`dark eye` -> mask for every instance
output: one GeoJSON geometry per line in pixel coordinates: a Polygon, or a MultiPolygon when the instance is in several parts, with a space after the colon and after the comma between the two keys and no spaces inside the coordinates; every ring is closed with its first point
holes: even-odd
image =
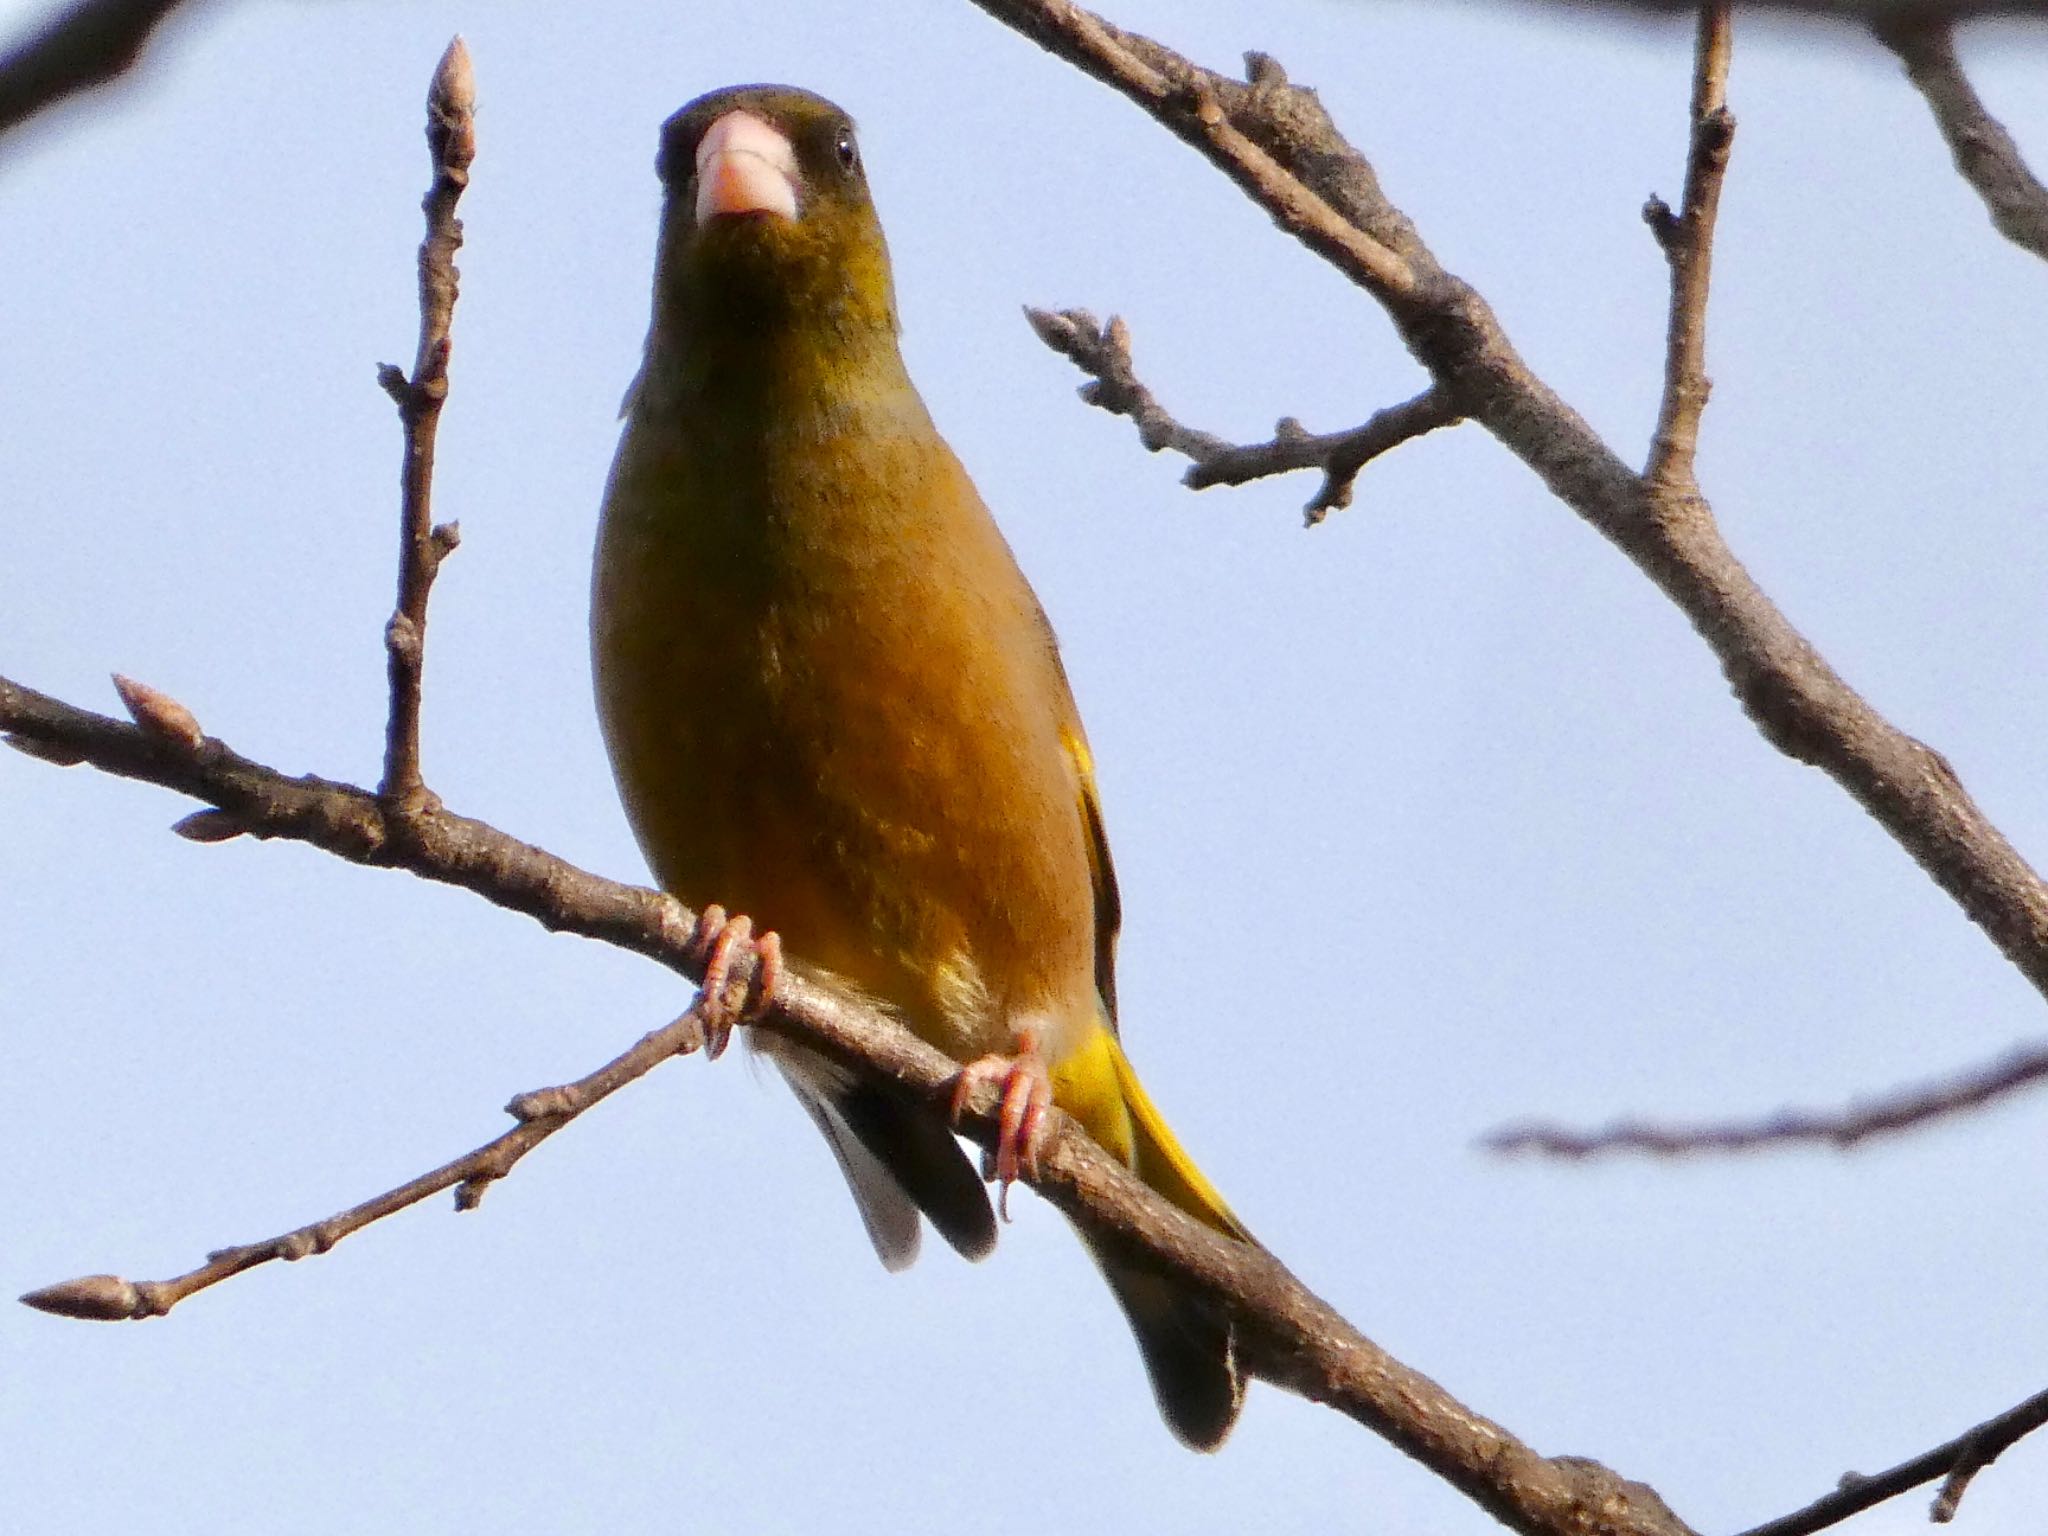
{"type": "Polygon", "coordinates": [[[843,171],[852,172],[858,164],[858,154],[851,126],[843,126],[838,131],[833,144],[837,160],[843,171]]]}

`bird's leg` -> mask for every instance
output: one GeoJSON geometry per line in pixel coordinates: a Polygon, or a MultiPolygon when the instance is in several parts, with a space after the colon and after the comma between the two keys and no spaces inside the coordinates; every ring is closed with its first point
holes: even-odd
{"type": "Polygon", "coordinates": [[[1008,1188],[1023,1174],[1035,1180],[1039,1175],[1038,1152],[1046,1115],[1052,1103],[1051,1081],[1033,1030],[1021,1029],[1016,1034],[1016,1054],[1009,1056],[991,1054],[965,1065],[958,1074],[952,1095],[951,1118],[957,1124],[975,1087],[984,1082],[1000,1082],[999,1133],[993,1172],[1000,1186],[998,1209],[1006,1221],[1008,1188]]]}
{"type": "Polygon", "coordinates": [[[728,1046],[734,1025],[753,1022],[766,1011],[781,980],[780,938],[773,930],[754,937],[752,920],[742,913],[728,918],[724,909],[715,903],[706,906],[698,916],[688,943],[689,952],[703,965],[703,980],[696,1004],[704,1030],[706,1058],[716,1060],[728,1046]],[[756,962],[749,982],[738,997],[733,996],[731,973],[735,961],[750,945],[756,962]]]}

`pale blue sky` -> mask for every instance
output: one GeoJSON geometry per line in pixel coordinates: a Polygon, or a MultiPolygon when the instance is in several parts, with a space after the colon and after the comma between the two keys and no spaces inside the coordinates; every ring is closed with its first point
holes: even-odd
{"type": "MultiPolygon", "coordinates": [[[[1022,303],[1126,313],[1146,377],[1195,424],[1250,438],[1285,412],[1326,430],[1415,391],[1421,376],[1379,314],[1136,111],[961,4],[216,5],[173,29],[139,82],[73,106],[0,155],[0,672],[104,709],[112,669],[164,687],[238,749],[289,770],[371,778],[379,752],[399,437],[373,365],[412,356],[423,85],[451,32],[472,45],[482,111],[436,509],[466,535],[434,598],[425,767],[449,803],[614,877],[645,877],[610,787],[589,698],[583,610],[594,513],[645,323],[659,121],[702,89],[762,77],[812,86],[854,111],[897,264],[910,364],[1053,614],[1097,751],[1128,914],[1121,969],[1126,1039],[1164,1109],[1255,1231],[1366,1332],[1547,1452],[1591,1455],[1657,1486],[1702,1531],[1739,1529],[1927,1447],[2048,1381],[2040,1098],[1861,1155],[1560,1167],[1489,1160],[1473,1138],[1511,1117],[1707,1116],[1841,1100],[1975,1061],[2042,1032],[2042,1002],[1846,796],[1760,741],[1682,618],[1477,428],[1415,444],[1368,472],[1354,508],[1304,533],[1310,478],[1193,497],[1029,335],[1022,303]]],[[[471,1216],[421,1208],[306,1264],[248,1275],[151,1324],[92,1327],[0,1306],[0,1485],[23,1532],[481,1532],[1366,1531],[1482,1532],[1488,1518],[1351,1424],[1265,1388],[1220,1456],[1190,1456],[1161,1429],[1115,1309],[1060,1221],[1027,1197],[992,1261],[881,1272],[822,1145],[779,1085],[735,1056],[670,1067],[553,1141],[471,1216]]],[[[154,1277],[350,1203],[494,1134],[507,1096],[583,1071],[682,1006],[673,976],[454,894],[287,846],[193,847],[165,831],[189,806],[162,792],[0,755],[0,1296],[95,1269],[154,1277]]],[[[2048,852],[2041,718],[2048,681],[2048,269],[1997,240],[1888,55],[1853,34],[1752,20],[1739,31],[1702,477],[1736,548],[1807,633],[1899,724],[1937,745],[2022,850],[2048,852]]],[[[1535,367],[1633,459],[1654,420],[1665,272],[1636,210],[1679,186],[1690,32],[1526,7],[1128,0],[1111,14],[1216,65],[1263,47],[1318,89],[1448,265],[1484,290],[1535,367]]],[[[2048,165],[2048,33],[2011,26],[1965,39],[1982,90],[2048,165]]],[[[2022,1444],[1970,1492],[1972,1536],[2035,1531],[2048,1488],[2048,1442],[2022,1444]]],[[[1852,1529],[1919,1530],[1920,1494],[1852,1529]]],[[[39,8],[0,0],[8,35],[39,8]]]]}

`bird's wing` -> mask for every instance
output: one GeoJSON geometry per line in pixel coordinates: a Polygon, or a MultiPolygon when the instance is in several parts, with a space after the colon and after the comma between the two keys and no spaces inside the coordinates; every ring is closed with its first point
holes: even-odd
{"type": "Polygon", "coordinates": [[[1116,1035],[1115,949],[1121,925],[1121,903],[1096,784],[1093,759],[1059,650],[1056,633],[1035,594],[1029,596],[1037,627],[1053,671],[1062,710],[1058,736],[1075,775],[1078,812],[1082,820],[1094,900],[1095,928],[1095,985],[1110,1032],[1116,1035]]]}
{"type": "Polygon", "coordinates": [[[1094,777],[1092,755],[1077,722],[1071,721],[1061,729],[1061,741],[1073,765],[1078,783],[1078,809],[1084,825],[1095,912],[1095,984],[1111,1031],[1116,1031],[1115,948],[1121,924],[1121,902],[1094,777]]]}

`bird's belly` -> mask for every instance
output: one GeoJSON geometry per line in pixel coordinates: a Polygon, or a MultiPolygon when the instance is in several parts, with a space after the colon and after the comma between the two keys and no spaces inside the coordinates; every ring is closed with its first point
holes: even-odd
{"type": "Polygon", "coordinates": [[[662,887],[696,907],[715,901],[779,933],[790,952],[834,971],[900,1012],[917,1032],[958,1059],[1011,1048],[1012,1012],[1030,1008],[1038,959],[1021,948],[1046,936],[1019,934],[999,895],[976,887],[1033,856],[1033,850],[1004,850],[1014,831],[956,781],[961,755],[945,720],[899,695],[890,705],[836,703],[834,683],[770,664],[776,648],[758,617],[692,624],[612,646],[600,669],[601,710],[635,832],[662,887]]]}
{"type": "Polygon", "coordinates": [[[1012,1049],[1016,1029],[1032,1026],[1055,1058],[1095,1020],[1093,891],[1074,771],[1060,736],[1064,690],[1029,602],[990,602],[929,543],[819,537],[847,490],[811,486],[740,498],[737,511],[698,483],[716,456],[652,457],[622,448],[600,547],[594,632],[601,715],[625,802],[646,856],[664,887],[694,907],[715,901],[779,932],[791,953],[834,970],[900,1012],[918,1033],[958,1058],[1012,1049]]]}

